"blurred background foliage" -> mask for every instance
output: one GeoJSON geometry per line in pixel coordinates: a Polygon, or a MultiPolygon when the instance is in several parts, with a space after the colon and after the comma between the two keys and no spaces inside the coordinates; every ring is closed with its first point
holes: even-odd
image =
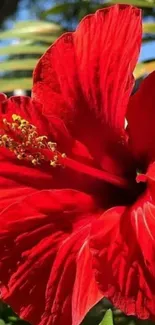
{"type": "MultiPolygon", "coordinates": [[[[55,1],[49,0],[3,0],[0,4],[0,23],[1,27],[0,34],[0,91],[10,94],[15,90],[15,94],[21,91],[30,91],[32,84],[32,71],[38,59],[55,39],[65,31],[74,29],[79,21],[87,14],[93,12],[102,7],[105,7],[118,1],[118,0],[100,1],[101,0],[65,0],[63,1],[59,0],[55,1]],[[35,19],[19,21],[20,13],[19,7],[24,6],[26,10],[32,14],[29,16],[35,19]]],[[[119,4],[120,2],[133,4],[143,9],[144,20],[143,27],[143,44],[149,43],[151,44],[155,39],[155,0],[119,0],[119,4]]],[[[151,60],[148,60],[138,63],[135,72],[135,76],[137,79],[137,84],[141,79],[141,78],[155,69],[155,54],[152,53],[151,60]]]]}
{"type": "MultiPolygon", "coordinates": [[[[74,29],[79,21],[87,14],[92,13],[98,9],[119,2],[133,4],[143,9],[143,47],[147,44],[151,46],[155,40],[155,0],[115,0],[103,1],[97,0],[59,0],[55,1],[49,0],[1,0],[0,5],[0,92],[4,92],[10,95],[14,94],[29,93],[32,85],[32,72],[38,59],[55,39],[61,35],[65,31],[74,29]],[[27,13],[27,20],[24,15],[20,17],[22,9],[27,13]]],[[[102,325],[111,325],[115,324],[124,325],[149,325],[153,323],[148,320],[144,321],[139,320],[132,316],[128,317],[118,310],[113,307],[107,300],[103,300],[89,312],[82,324],[83,325],[96,325],[100,323],[103,317],[102,325]]],[[[11,309],[11,308],[0,301],[0,325],[24,325],[28,324],[18,318],[11,309]]],[[[138,86],[141,80],[149,73],[155,69],[155,53],[153,50],[151,54],[151,59],[139,62],[135,70],[136,84],[138,86]]]]}

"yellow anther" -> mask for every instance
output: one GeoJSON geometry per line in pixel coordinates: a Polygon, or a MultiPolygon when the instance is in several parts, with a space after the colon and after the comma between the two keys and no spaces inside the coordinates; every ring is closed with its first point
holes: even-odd
{"type": "Polygon", "coordinates": [[[48,144],[50,146],[52,146],[57,147],[57,143],[49,141],[48,144]]]}
{"type": "Polygon", "coordinates": [[[55,167],[57,166],[55,165],[57,165],[55,161],[51,160],[50,162],[50,166],[55,167]]]}
{"type": "Polygon", "coordinates": [[[23,158],[22,154],[18,154],[17,157],[19,160],[22,160],[23,158]]]}
{"type": "Polygon", "coordinates": [[[7,135],[5,133],[4,136],[3,134],[1,138],[2,140],[3,141],[7,141],[9,139],[7,135]]]}
{"type": "Polygon", "coordinates": [[[38,133],[35,131],[32,132],[27,135],[31,138],[36,138],[34,137],[38,136],[38,133]]]}
{"type": "Polygon", "coordinates": [[[32,159],[32,163],[33,165],[37,165],[38,163],[37,159],[32,159]]]}
{"type": "Polygon", "coordinates": [[[25,160],[30,162],[34,165],[38,165],[45,161],[50,163],[50,166],[54,167],[63,165],[62,164],[61,158],[65,158],[66,156],[64,153],[62,154],[56,150],[57,145],[55,142],[49,141],[46,135],[39,135],[35,126],[31,124],[20,116],[13,113],[11,122],[4,118],[2,120],[2,127],[4,134],[0,134],[0,146],[7,148],[16,155],[17,159],[21,160],[25,160]],[[49,152],[48,154],[47,149],[49,152]]]}
{"type": "Polygon", "coordinates": [[[64,153],[62,153],[61,156],[62,158],[66,158],[66,154],[64,153]]]}
{"type": "Polygon", "coordinates": [[[39,142],[42,141],[47,141],[48,137],[47,139],[47,136],[40,136],[35,139],[39,142]]]}
{"type": "Polygon", "coordinates": [[[11,127],[14,131],[18,126],[17,123],[12,123],[11,127]]]}
{"type": "Polygon", "coordinates": [[[58,162],[58,156],[56,154],[53,158],[54,161],[57,162],[58,162]]]}
{"type": "Polygon", "coordinates": [[[15,122],[21,122],[22,118],[18,115],[14,114],[12,116],[12,120],[15,122]]]}
{"type": "Polygon", "coordinates": [[[5,125],[9,124],[8,123],[6,118],[2,118],[4,119],[2,120],[5,125]]]}
{"type": "Polygon", "coordinates": [[[21,121],[21,125],[24,126],[30,125],[29,124],[29,122],[23,119],[21,121]]]}
{"type": "Polygon", "coordinates": [[[48,144],[47,142],[49,149],[50,147],[50,150],[54,152],[56,150],[57,144],[54,142],[49,141],[48,144]]]}
{"type": "Polygon", "coordinates": [[[18,131],[19,129],[22,133],[26,134],[24,133],[27,133],[27,129],[24,125],[20,124],[18,127],[18,131]]]}
{"type": "Polygon", "coordinates": [[[26,148],[27,147],[31,145],[31,141],[26,141],[25,144],[26,148]]]}
{"type": "Polygon", "coordinates": [[[36,127],[34,125],[30,124],[28,125],[30,130],[33,130],[31,129],[36,130],[36,127]]]}
{"type": "Polygon", "coordinates": [[[42,149],[45,148],[46,148],[46,144],[42,143],[43,142],[38,142],[38,147],[42,149]]]}

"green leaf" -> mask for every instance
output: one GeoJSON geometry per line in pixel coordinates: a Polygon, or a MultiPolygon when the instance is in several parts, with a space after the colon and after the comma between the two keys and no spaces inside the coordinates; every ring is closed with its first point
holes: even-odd
{"type": "Polygon", "coordinates": [[[154,34],[155,32],[155,23],[143,23],[143,32],[146,33],[150,33],[154,34]]]}
{"type": "Polygon", "coordinates": [[[13,29],[0,32],[0,40],[7,39],[22,39],[39,41],[44,42],[51,43],[62,33],[62,29],[60,25],[54,23],[50,23],[39,20],[40,21],[25,21],[16,23],[13,29]]]}
{"type": "MultiPolygon", "coordinates": [[[[145,8],[151,8],[155,7],[155,0],[111,0],[105,2],[101,5],[91,2],[91,3],[84,1],[80,1],[79,4],[79,10],[83,10],[81,9],[84,8],[89,5],[89,11],[93,12],[94,11],[100,8],[106,7],[113,4],[118,3],[129,4],[140,7],[145,8]]],[[[72,10],[76,7],[77,9],[78,1],[75,3],[71,2],[56,4],[58,5],[53,6],[47,10],[42,13],[40,17],[45,18],[50,15],[54,15],[63,14],[72,10]]]]}
{"type": "Polygon", "coordinates": [[[61,31],[62,29],[62,27],[58,24],[50,22],[46,22],[41,20],[38,20],[34,21],[22,21],[18,22],[14,25],[14,29],[20,30],[20,32],[35,33],[57,33],[61,31]]]}
{"type": "Polygon", "coordinates": [[[155,6],[155,0],[113,0],[107,3],[111,4],[110,3],[112,4],[117,3],[128,4],[144,8],[154,8],[155,6]]]}
{"type": "Polygon", "coordinates": [[[150,35],[146,37],[147,36],[145,36],[142,41],[143,43],[144,44],[149,42],[151,45],[151,42],[155,41],[155,36],[154,34],[152,38],[150,35]]]}
{"type": "MultiPolygon", "coordinates": [[[[17,316],[11,315],[13,316],[9,316],[8,319],[9,321],[13,322],[17,322],[18,318],[17,316]]],[[[0,323],[0,325],[1,325],[1,324],[0,323]]]]}
{"type": "Polygon", "coordinates": [[[108,310],[107,310],[104,316],[102,321],[101,321],[100,325],[113,325],[113,317],[112,310],[110,309],[108,310]]]}
{"type": "Polygon", "coordinates": [[[83,17],[83,13],[86,14],[88,14],[106,6],[108,5],[106,4],[101,4],[103,5],[98,4],[95,2],[77,0],[75,3],[71,2],[56,4],[58,5],[53,6],[47,10],[42,13],[40,17],[45,18],[49,15],[54,15],[63,14],[68,12],[73,13],[71,12],[75,12],[77,13],[77,17],[80,18],[79,16],[83,17]],[[78,13],[79,11],[79,15],[78,13]]]}
{"type": "Polygon", "coordinates": [[[146,62],[138,63],[135,69],[134,74],[135,78],[137,79],[144,76],[145,75],[151,73],[154,69],[155,71],[155,61],[150,61],[152,62],[146,62]]]}
{"type": "Polygon", "coordinates": [[[0,319],[0,325],[6,325],[4,321],[5,320],[0,319]]]}
{"type": "Polygon", "coordinates": [[[42,42],[50,43],[54,42],[59,35],[49,35],[51,36],[44,34],[46,35],[42,34],[38,35],[38,34],[23,32],[25,33],[22,33],[18,30],[8,30],[10,31],[5,31],[0,33],[0,40],[9,39],[21,39],[32,40],[42,42]]]}
{"type": "Polygon", "coordinates": [[[11,60],[0,62],[0,71],[6,72],[7,71],[29,71],[33,70],[38,60],[36,59],[20,59],[16,60],[11,60]]]}
{"type": "Polygon", "coordinates": [[[72,8],[74,4],[72,2],[68,3],[70,2],[66,3],[62,3],[54,6],[47,10],[42,13],[42,17],[44,18],[49,15],[54,15],[61,14],[65,12],[71,8],[71,6],[72,8]]]}
{"type": "Polygon", "coordinates": [[[11,92],[15,90],[16,89],[27,90],[31,90],[32,86],[32,78],[10,78],[8,79],[0,79],[0,88],[1,92],[11,92]]]}
{"type": "Polygon", "coordinates": [[[42,54],[47,50],[47,46],[39,45],[25,45],[25,43],[22,43],[21,41],[21,43],[9,46],[1,47],[0,48],[0,55],[7,55],[30,54],[42,54]]]}

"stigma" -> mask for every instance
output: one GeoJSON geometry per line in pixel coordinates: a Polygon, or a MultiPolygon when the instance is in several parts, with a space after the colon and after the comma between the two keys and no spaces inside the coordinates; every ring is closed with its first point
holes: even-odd
{"type": "Polygon", "coordinates": [[[60,153],[57,149],[57,143],[55,142],[49,141],[48,137],[44,135],[39,135],[36,126],[30,123],[19,115],[13,114],[10,122],[4,117],[0,122],[0,147],[4,147],[11,151],[19,160],[24,160],[31,163],[33,165],[40,165],[45,162],[48,162],[52,167],[61,166],[63,165],[63,161],[66,157],[65,153],[60,153]]]}
{"type": "Polygon", "coordinates": [[[137,170],[136,182],[138,183],[143,182],[141,183],[146,183],[148,178],[146,174],[141,173],[138,171],[137,170]]]}

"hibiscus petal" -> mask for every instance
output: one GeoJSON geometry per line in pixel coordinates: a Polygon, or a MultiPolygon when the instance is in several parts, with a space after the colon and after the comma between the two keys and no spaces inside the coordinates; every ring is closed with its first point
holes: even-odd
{"type": "Polygon", "coordinates": [[[42,325],[46,317],[46,324],[55,324],[53,319],[57,319],[57,324],[64,324],[65,314],[71,319],[71,301],[69,298],[72,294],[76,268],[76,256],[89,232],[89,224],[94,218],[95,204],[92,197],[81,192],[70,190],[58,190],[52,191],[40,191],[26,197],[19,202],[14,203],[2,211],[0,215],[1,230],[0,231],[0,278],[1,294],[3,299],[12,306],[19,315],[33,324],[42,325]],[[64,311],[59,303],[61,299],[64,303],[64,311]],[[74,230],[75,235],[71,235],[74,230]]]}
{"type": "Polygon", "coordinates": [[[77,108],[83,116],[86,112],[85,104],[88,104],[89,108],[95,110],[96,114],[102,116],[103,120],[116,127],[124,127],[124,112],[132,86],[132,73],[138,57],[141,39],[140,11],[134,7],[122,5],[116,5],[105,9],[97,11],[95,15],[90,15],[83,19],[75,33],[68,33],[59,38],[48,50],[41,58],[34,72],[34,85],[33,94],[44,106],[44,108],[48,115],[54,114],[59,115],[65,119],[75,118],[77,108]],[[49,89],[49,93],[45,91],[45,88],[49,89]],[[68,66],[65,62],[69,62],[68,66]]]}
{"type": "Polygon", "coordinates": [[[135,315],[139,318],[147,319],[148,318],[155,319],[155,288],[154,284],[155,274],[154,268],[155,258],[155,205],[150,202],[150,193],[146,193],[130,208],[116,207],[104,213],[99,220],[92,224],[92,236],[90,242],[91,249],[93,260],[93,266],[97,282],[102,293],[112,301],[115,306],[119,308],[125,313],[131,315],[135,315]]]}
{"type": "Polygon", "coordinates": [[[88,254],[84,249],[82,259],[85,265],[82,265],[79,259],[78,253],[87,241],[88,233],[89,235],[90,226],[85,226],[87,227],[83,227],[68,238],[63,243],[59,250],[51,272],[47,286],[46,295],[46,301],[45,312],[43,315],[42,320],[40,325],[44,325],[69,324],[79,325],[86,314],[90,308],[94,306],[98,301],[102,297],[94,283],[95,281],[91,267],[91,263],[89,265],[88,254]],[[77,306],[75,300],[76,298],[77,290],[82,293],[81,300],[78,301],[78,305],[77,306]],[[83,281],[85,277],[84,273],[88,275],[87,282],[87,286],[85,286],[85,291],[83,291],[83,281]],[[84,268],[84,271],[81,275],[81,279],[78,278],[79,268],[84,268]],[[91,297],[89,302],[88,297],[90,287],[91,289],[91,297]],[[85,268],[86,265],[89,268],[85,268]]]}
{"type": "Polygon", "coordinates": [[[7,100],[7,95],[3,93],[0,93],[0,103],[1,103],[6,100],[7,100]]]}
{"type": "Polygon", "coordinates": [[[84,317],[94,305],[98,302],[103,298],[103,294],[99,291],[95,278],[93,269],[92,268],[92,257],[90,253],[89,245],[88,244],[88,240],[86,240],[80,250],[77,259],[77,265],[76,276],[74,284],[73,296],[72,301],[72,325],[76,325],[81,323],[84,317]]]}
{"type": "Polygon", "coordinates": [[[155,158],[155,148],[154,144],[155,132],[154,122],[155,118],[155,112],[154,108],[155,96],[154,88],[155,78],[155,72],[153,72],[142,82],[139,89],[130,99],[127,116],[128,124],[129,141],[135,156],[140,161],[145,161],[145,163],[155,158]]]}
{"type": "Polygon", "coordinates": [[[42,113],[42,105],[33,99],[27,96],[14,96],[0,102],[0,111],[1,115],[3,118],[7,118],[11,117],[12,114],[16,114],[21,116],[21,117],[25,119],[35,126],[36,126],[38,131],[40,135],[44,135],[48,136],[50,141],[55,141],[60,143],[60,145],[63,145],[64,150],[66,149],[66,145],[68,142],[68,147],[72,144],[72,139],[69,134],[62,120],[61,121],[58,117],[54,117],[50,119],[50,122],[42,113]]]}
{"type": "Polygon", "coordinates": [[[141,26],[140,11],[134,7],[123,5],[117,5],[98,11],[94,15],[90,15],[83,19],[76,31],[73,33],[66,33],[55,42],[41,58],[34,72],[34,80],[33,95],[43,106],[43,112],[50,120],[50,116],[55,115],[61,117],[70,129],[75,138],[83,142],[98,159],[109,141],[109,135],[111,128],[118,129],[124,127],[124,119],[126,108],[133,85],[132,73],[138,57],[141,40],[141,26]]]}

